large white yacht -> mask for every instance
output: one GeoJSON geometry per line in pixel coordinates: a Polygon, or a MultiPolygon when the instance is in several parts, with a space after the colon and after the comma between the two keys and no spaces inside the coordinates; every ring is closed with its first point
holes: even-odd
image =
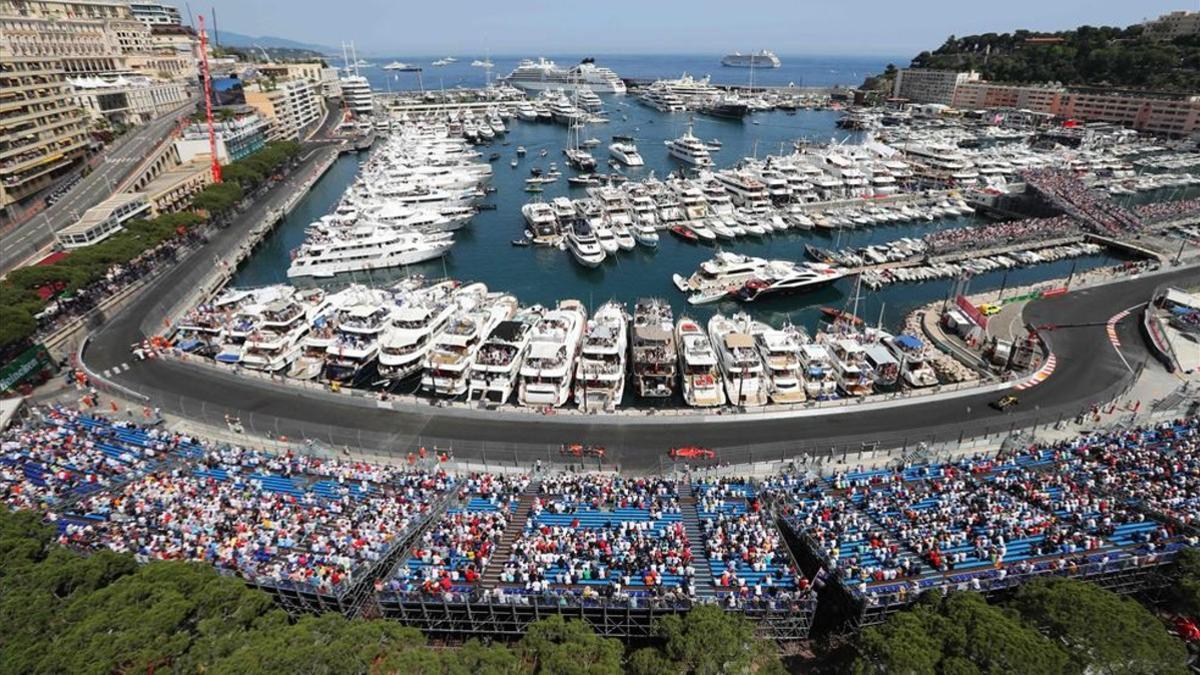
{"type": "Polygon", "coordinates": [[[912,335],[902,334],[902,335],[885,337],[882,342],[892,353],[899,362],[900,366],[900,373],[906,385],[915,388],[936,386],[939,382],[936,372],[928,362],[926,347],[920,339],[912,335]]]}
{"type": "Polygon", "coordinates": [[[627,91],[625,84],[615,72],[608,68],[595,65],[594,59],[586,58],[578,64],[570,68],[559,67],[554,61],[540,58],[535,61],[527,59],[521,61],[518,66],[503,80],[508,84],[519,89],[537,91],[552,89],[561,89],[565,91],[573,91],[577,88],[589,90],[598,93],[608,93],[623,94],[627,91]]]}
{"type": "Polygon", "coordinates": [[[240,363],[247,368],[276,373],[284,371],[299,357],[302,351],[301,341],[311,329],[311,320],[314,315],[322,312],[326,303],[324,291],[318,288],[305,291],[297,291],[289,298],[274,301],[263,307],[256,330],[246,339],[240,363]]]}
{"type": "Polygon", "coordinates": [[[574,396],[577,406],[584,412],[612,410],[622,402],[625,384],[625,365],[627,349],[626,315],[623,305],[610,300],[600,307],[586,325],[575,377],[574,396]]]}
{"type": "Polygon", "coordinates": [[[763,364],[751,333],[751,321],[748,315],[740,313],[730,318],[717,314],[710,318],[708,325],[709,336],[717,351],[719,364],[725,381],[726,394],[732,403],[742,406],[763,406],[768,402],[769,396],[765,380],[763,364]]]}
{"type": "Polygon", "coordinates": [[[446,397],[458,397],[468,393],[470,382],[470,373],[478,352],[486,338],[499,323],[512,317],[517,309],[517,301],[512,295],[502,295],[498,297],[489,297],[480,304],[455,316],[434,342],[425,359],[424,365],[425,371],[421,381],[422,389],[436,395],[446,397]]]}
{"type": "Polygon", "coordinates": [[[707,167],[713,164],[707,145],[693,134],[691,124],[686,131],[680,138],[664,141],[670,156],[689,165],[697,167],[707,167]]]}
{"type": "Polygon", "coordinates": [[[797,332],[789,326],[779,329],[775,329],[761,322],[753,322],[752,327],[752,334],[766,369],[766,373],[769,396],[772,402],[781,404],[798,403],[806,400],[805,383],[802,374],[803,365],[800,360],[800,343],[797,332]]]}
{"type": "Polygon", "coordinates": [[[361,287],[351,301],[337,310],[335,318],[336,323],[334,340],[327,348],[328,359],[325,366],[325,377],[333,382],[355,383],[366,373],[378,356],[380,336],[386,325],[392,310],[392,302],[387,290],[361,287]]]}
{"type": "Polygon", "coordinates": [[[566,239],[566,246],[578,263],[586,267],[595,267],[602,263],[607,256],[591,227],[586,221],[580,219],[571,223],[566,239]]]}
{"type": "Polygon", "coordinates": [[[433,342],[442,332],[452,316],[465,304],[461,299],[478,297],[487,291],[483,284],[473,284],[457,289],[453,282],[446,282],[399,298],[381,338],[381,345],[378,366],[379,376],[391,383],[397,383],[418,373],[433,342]]]}
{"type": "Polygon", "coordinates": [[[678,346],[683,388],[683,398],[688,405],[695,407],[716,407],[724,405],[726,401],[721,370],[718,364],[718,357],[708,336],[696,321],[686,316],[682,316],[676,328],[676,339],[678,346]]]}
{"type": "Polygon", "coordinates": [[[536,325],[524,360],[520,369],[520,380],[518,400],[521,405],[529,407],[562,407],[570,397],[575,363],[578,355],[583,328],[586,323],[586,309],[576,300],[564,300],[553,310],[546,313],[536,325]]]}
{"type": "Polygon", "coordinates": [[[861,344],[851,336],[838,334],[833,332],[823,332],[818,335],[818,341],[826,345],[829,350],[839,389],[848,396],[865,396],[871,394],[874,389],[873,378],[866,360],[865,350],[861,344]]]}
{"type": "Polygon", "coordinates": [[[683,292],[707,294],[718,291],[725,293],[733,292],[740,288],[747,282],[758,277],[761,271],[770,262],[765,259],[719,250],[712,259],[702,262],[696,271],[689,277],[685,278],[678,274],[673,275],[674,284],[683,292]]]}
{"type": "Polygon", "coordinates": [[[636,304],[630,330],[630,371],[638,395],[642,397],[662,398],[672,396],[677,387],[678,358],[675,339],[673,313],[669,303],[660,298],[640,298],[636,304]]]}
{"type": "Polygon", "coordinates": [[[644,166],[645,162],[639,153],[636,144],[630,139],[616,140],[607,147],[611,156],[624,165],[632,167],[637,167],[644,166]]]}
{"type": "Polygon", "coordinates": [[[288,278],[305,277],[331,277],[343,273],[398,267],[417,263],[441,257],[447,253],[453,244],[453,235],[449,233],[424,234],[417,232],[399,232],[390,228],[361,226],[343,233],[307,241],[295,252],[287,273],[288,278]]]}
{"type": "Polygon", "coordinates": [[[479,398],[493,404],[503,404],[507,402],[516,386],[518,374],[536,325],[545,313],[544,307],[539,306],[522,309],[513,319],[499,322],[480,348],[471,367],[469,398],[479,398]]]}

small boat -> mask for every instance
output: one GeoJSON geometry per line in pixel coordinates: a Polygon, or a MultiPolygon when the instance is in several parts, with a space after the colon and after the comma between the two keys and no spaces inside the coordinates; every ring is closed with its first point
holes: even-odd
{"type": "Polygon", "coordinates": [[[518,160],[514,159],[510,162],[510,166],[515,169],[518,165],[519,164],[518,160]]]}
{"type": "Polygon", "coordinates": [[[519,247],[525,247],[530,246],[532,242],[528,239],[522,238],[524,239],[516,239],[511,241],[511,245],[519,247]]]}
{"type": "Polygon", "coordinates": [[[696,305],[705,304],[718,301],[728,296],[728,291],[721,289],[713,289],[711,290],[698,292],[691,295],[687,299],[689,304],[696,305]]]}
{"type": "Polygon", "coordinates": [[[545,191],[540,182],[536,183],[525,183],[524,191],[532,193],[539,193],[545,191]]]}
{"type": "Polygon", "coordinates": [[[713,150],[720,150],[723,146],[722,141],[716,138],[714,138],[707,141],[708,147],[713,150]]]}
{"type": "Polygon", "coordinates": [[[539,152],[539,156],[544,157],[548,156],[548,150],[544,148],[539,152]]]}
{"type": "Polygon", "coordinates": [[[527,151],[524,146],[518,146],[516,149],[516,153],[518,157],[522,157],[526,155],[527,151]]]}
{"type": "Polygon", "coordinates": [[[488,160],[490,162],[498,161],[501,157],[500,153],[494,152],[489,155],[488,160]]]}
{"type": "Polygon", "coordinates": [[[831,307],[823,306],[818,310],[832,321],[845,321],[855,325],[859,325],[863,323],[862,319],[849,312],[831,307]]]}
{"type": "Polygon", "coordinates": [[[593,174],[580,174],[582,175],[570,176],[566,179],[569,185],[578,187],[583,186],[600,185],[602,181],[597,175],[593,174]]]}
{"type": "Polygon", "coordinates": [[[491,203],[481,203],[483,204],[478,204],[476,208],[481,211],[493,211],[498,209],[498,205],[491,203]]]}
{"type": "Polygon", "coordinates": [[[587,148],[598,147],[601,143],[600,139],[595,138],[590,138],[585,140],[580,143],[581,146],[587,148]]]}
{"type": "Polygon", "coordinates": [[[699,241],[699,236],[690,229],[682,225],[677,224],[672,226],[669,228],[672,233],[687,241],[695,242],[699,241]]]}

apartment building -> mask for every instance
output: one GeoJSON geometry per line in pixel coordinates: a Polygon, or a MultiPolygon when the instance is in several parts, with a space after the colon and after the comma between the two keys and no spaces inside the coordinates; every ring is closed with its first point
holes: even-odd
{"type": "Polygon", "coordinates": [[[927,69],[902,69],[897,72],[893,88],[893,96],[915,103],[951,105],[956,88],[960,84],[980,79],[977,72],[963,72],[927,69]]]}
{"type": "Polygon", "coordinates": [[[179,10],[174,6],[157,3],[130,2],[129,6],[134,17],[148,26],[152,27],[158,25],[171,25],[180,26],[182,22],[179,10]]]}
{"type": "Polygon", "coordinates": [[[112,124],[125,125],[136,125],[148,122],[181,107],[189,98],[188,90],[181,81],[160,81],[142,77],[121,77],[110,79],[97,77],[72,79],[70,83],[74,89],[77,101],[95,121],[103,119],[112,124]]]}
{"type": "MultiPolygon", "coordinates": [[[[258,114],[243,114],[214,122],[214,128],[216,135],[218,161],[223,164],[243,158],[258,151],[266,144],[270,125],[258,114]]],[[[198,122],[185,128],[180,139],[175,142],[181,163],[187,163],[201,155],[209,156],[210,150],[207,124],[198,122]]]]}
{"type": "Polygon", "coordinates": [[[146,23],[136,18],[128,3],[111,0],[0,0],[0,33],[4,36],[3,49],[13,56],[61,59],[63,71],[70,76],[141,74],[162,79],[187,77],[195,71],[190,59],[175,52],[158,48],[146,23]]]}
{"type": "Polygon", "coordinates": [[[279,80],[298,79],[303,79],[313,86],[315,93],[322,97],[340,96],[340,88],[337,69],[318,61],[308,62],[255,64],[251,67],[262,76],[279,80]]]}
{"type": "Polygon", "coordinates": [[[4,209],[37,193],[71,170],[86,153],[89,142],[87,132],[88,116],[77,104],[71,87],[58,59],[4,54],[4,47],[0,43],[0,209],[4,209]]]}
{"type": "Polygon", "coordinates": [[[246,104],[255,108],[270,122],[269,140],[299,140],[307,129],[321,117],[321,101],[307,81],[300,78],[281,82],[261,81],[248,87],[244,91],[246,104]]]}
{"type": "Polygon", "coordinates": [[[992,109],[999,108],[1022,109],[1045,114],[1091,122],[1104,122],[1118,124],[1139,131],[1176,137],[1186,136],[1200,131],[1200,97],[1105,89],[1070,88],[1054,85],[1011,85],[982,82],[967,82],[956,87],[952,101],[954,107],[962,109],[992,109]]]}
{"type": "Polygon", "coordinates": [[[1144,34],[1152,39],[1159,40],[1170,40],[1184,36],[1200,35],[1200,11],[1173,11],[1146,22],[1142,24],[1144,34]]]}

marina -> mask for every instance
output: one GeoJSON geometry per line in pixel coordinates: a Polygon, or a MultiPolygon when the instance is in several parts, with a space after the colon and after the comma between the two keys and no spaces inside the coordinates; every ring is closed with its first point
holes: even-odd
{"type": "MultiPolygon", "coordinates": [[[[427,259],[344,271],[332,278],[304,280],[337,295],[339,288],[379,289],[378,345],[340,338],[329,353],[364,348],[335,360],[378,357],[373,369],[355,361],[334,377],[327,366],[316,378],[362,386],[527,407],[575,407],[584,412],[667,405],[757,407],[953,383],[960,375],[945,366],[932,376],[920,351],[905,354],[897,345],[924,345],[923,335],[887,333],[913,309],[945,296],[968,274],[973,289],[1021,285],[1124,262],[1127,254],[1086,238],[1080,220],[991,222],[978,211],[996,200],[954,183],[968,180],[1001,193],[1010,181],[1020,190],[1021,173],[1054,163],[1053,157],[996,144],[986,154],[969,149],[896,154],[871,134],[839,127],[839,111],[753,111],[755,123],[660,109],[634,94],[602,94],[584,110],[580,95],[545,88],[531,95],[475,93],[479,105],[393,112],[376,147],[330,175],[354,179],[303,206],[239,272],[234,287],[279,284],[278,251],[302,231],[310,240],[332,227],[369,237],[380,231],[445,243],[427,259]],[[477,291],[454,290],[431,314],[423,294],[440,295],[447,284],[477,291]],[[610,137],[608,171],[602,173],[593,148],[602,150],[610,137]],[[956,249],[972,240],[991,243],[985,251],[956,249]],[[676,357],[647,362],[650,346],[676,357]],[[389,318],[417,312],[416,322],[389,318]],[[955,177],[937,173],[950,161],[955,177]],[[842,314],[856,323],[827,322],[842,314]],[[857,317],[875,319],[869,331],[857,317]]],[[[1115,199],[1137,201],[1170,190],[1187,197],[1194,188],[1186,174],[1136,177],[1129,162],[1119,158],[1097,183],[1115,199]],[[1112,186],[1145,186],[1125,194],[1112,186]]],[[[1073,161],[1107,166],[1102,154],[1079,153],[1073,161]]],[[[896,133],[940,138],[917,125],[896,133]]],[[[314,367],[308,362],[290,369],[309,375],[314,367]]]]}

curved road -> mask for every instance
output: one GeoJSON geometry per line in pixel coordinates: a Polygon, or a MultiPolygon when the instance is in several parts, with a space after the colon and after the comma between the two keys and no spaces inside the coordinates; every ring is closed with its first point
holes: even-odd
{"type": "MultiPolygon", "coordinates": [[[[1150,358],[1137,329],[1140,313],[1132,312],[1117,325],[1121,352],[1108,340],[1105,323],[1120,312],[1145,302],[1155,287],[1168,282],[1200,278],[1200,269],[1186,269],[1125,281],[1028,304],[1025,320],[1036,325],[1054,324],[1061,327],[1043,332],[1057,357],[1057,369],[1043,383],[1019,393],[1021,403],[1005,414],[988,406],[1000,394],[982,393],[946,401],[925,401],[868,411],[851,408],[793,418],[746,415],[675,417],[493,415],[420,406],[403,411],[378,408],[373,399],[302,390],[173,361],[133,361],[129,347],[142,339],[141,324],[154,320],[187,289],[194,288],[217,256],[237,247],[242,227],[238,224],[218,233],[204,248],[166,273],[153,287],[95,331],[83,357],[92,373],[107,373],[109,380],[150,397],[163,411],[218,425],[227,413],[236,416],[253,432],[403,454],[418,444],[454,447],[455,456],[527,461],[550,456],[561,443],[586,442],[609,448],[608,459],[632,470],[659,466],[668,447],[696,442],[719,450],[721,460],[738,462],[861,449],[866,442],[892,448],[921,441],[942,442],[985,435],[1075,416],[1095,403],[1110,400],[1129,384],[1135,371],[1150,358]]],[[[284,186],[255,202],[242,221],[258,217],[281,202],[287,188],[299,183],[316,160],[310,155],[284,186]]]]}

